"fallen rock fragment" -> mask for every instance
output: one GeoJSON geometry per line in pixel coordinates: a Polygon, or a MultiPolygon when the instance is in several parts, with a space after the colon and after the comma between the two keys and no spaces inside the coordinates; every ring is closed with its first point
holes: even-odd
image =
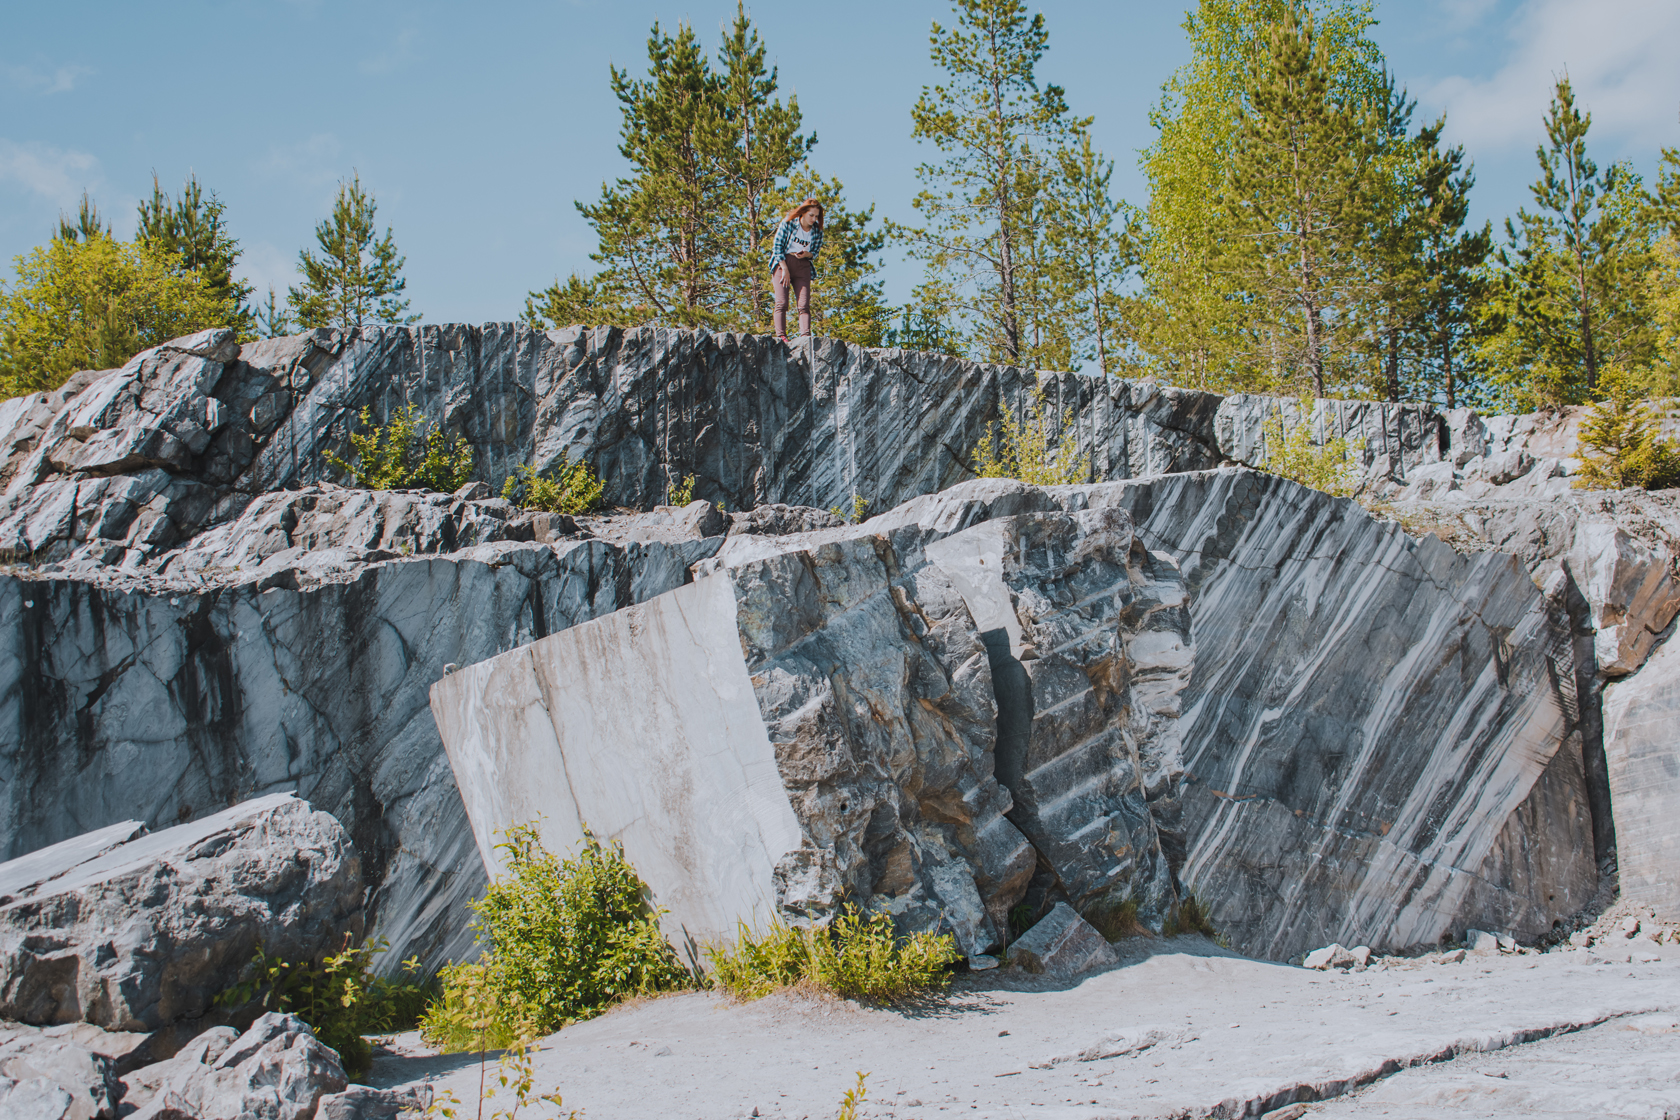
{"type": "MultiPolygon", "coordinates": [[[[268,1120],[313,1120],[322,1098],[342,1093],[349,1087],[336,1053],[317,1040],[306,1023],[292,1015],[270,1012],[260,1017],[246,1032],[229,1041],[225,1027],[203,1045],[194,1045],[158,1067],[146,1067],[125,1080],[126,1102],[139,1105],[127,1120],[172,1120],[181,1114],[199,1120],[238,1120],[246,1114],[268,1120]]],[[[345,1113],[334,1116],[383,1116],[387,1113],[345,1113]]]]}
{"type": "MultiPolygon", "coordinates": [[[[122,1089],[111,1059],[63,1038],[53,1038],[37,1032],[20,1032],[0,1044],[0,1076],[21,1084],[45,1081],[63,1090],[71,1098],[64,1114],[67,1120],[113,1120],[122,1089]]],[[[0,1108],[0,1114],[9,1117],[26,1113],[0,1108]]],[[[35,1100],[58,1099],[53,1095],[36,1092],[35,1100]]]]}
{"type": "MultiPolygon", "coordinates": [[[[1322,971],[1334,968],[1347,969],[1363,963],[1355,953],[1338,944],[1333,944],[1305,954],[1302,963],[1303,967],[1322,971]]],[[[1368,961],[1370,949],[1362,947],[1365,951],[1365,960],[1368,961]]]]}
{"type": "Polygon", "coordinates": [[[1010,959],[1028,972],[1066,978],[1088,971],[1118,963],[1119,957],[1111,945],[1095,928],[1085,921],[1066,902],[1060,902],[1009,948],[1010,959]]]}
{"type": "Polygon", "coordinates": [[[351,1085],[343,1091],[321,1097],[315,1112],[315,1120],[413,1120],[426,1115],[431,1106],[433,1093],[429,1085],[423,1083],[401,1088],[379,1089],[361,1085],[351,1085]]]}

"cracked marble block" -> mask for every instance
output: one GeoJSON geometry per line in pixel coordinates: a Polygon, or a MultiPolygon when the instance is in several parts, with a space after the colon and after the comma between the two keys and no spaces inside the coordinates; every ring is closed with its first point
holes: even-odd
{"type": "Polygon", "coordinates": [[[495,867],[495,833],[536,820],[550,849],[565,851],[590,830],[621,841],[679,942],[727,940],[740,922],[825,921],[847,900],[893,914],[903,929],[947,929],[970,954],[1000,944],[1008,908],[1020,899],[1035,864],[1031,848],[1004,816],[1012,802],[993,776],[995,711],[988,659],[964,602],[940,570],[897,552],[887,537],[859,534],[727,566],[685,587],[447,676],[432,689],[432,706],[486,866],[495,867]]]}
{"type": "Polygon", "coordinates": [[[1134,918],[1159,929],[1179,902],[1161,836],[1174,827],[1181,774],[1180,701],[1194,662],[1185,589],[1176,562],[1137,541],[1128,513],[1116,507],[1068,513],[1037,513],[997,518],[928,545],[927,558],[951,577],[973,613],[989,653],[999,708],[998,775],[1016,799],[1012,818],[1029,838],[1076,909],[1113,935],[1128,932],[1134,918]]]}

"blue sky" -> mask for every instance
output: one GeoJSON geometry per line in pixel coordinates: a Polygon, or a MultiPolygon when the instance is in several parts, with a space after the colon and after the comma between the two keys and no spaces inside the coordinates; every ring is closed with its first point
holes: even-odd
{"type": "MultiPolygon", "coordinates": [[[[173,192],[191,170],[226,202],[232,231],[246,251],[241,271],[261,288],[293,281],[296,256],[328,209],[338,180],[358,170],[407,258],[410,297],[428,322],[511,319],[529,290],[589,264],[593,235],[571,204],[621,172],[618,107],[608,88],[608,64],[643,70],[649,25],[691,21],[714,50],[734,0],[644,0],[453,4],[372,0],[164,3],[9,4],[0,41],[0,259],[37,245],[86,188],[125,236],[154,173],[173,192]]],[[[1384,0],[1374,36],[1426,115],[1447,112],[1449,139],[1465,144],[1478,169],[1477,216],[1498,221],[1525,202],[1553,76],[1567,68],[1593,118],[1592,149],[1601,163],[1625,157],[1649,177],[1663,145],[1680,146],[1680,3],[1672,0],[1384,0]]],[[[926,53],[929,22],[949,16],[942,2],[750,4],[749,9],[818,140],[814,165],[846,181],[848,200],[908,220],[920,152],[910,137],[909,106],[935,75],[926,53]]],[[[1040,77],[1063,85],[1075,111],[1096,116],[1095,139],[1117,161],[1116,192],[1138,204],[1146,200],[1135,154],[1153,139],[1147,115],[1163,80],[1189,57],[1180,4],[1045,0],[1051,43],[1040,77]]],[[[917,278],[910,265],[889,259],[888,294],[902,300],[917,278]]]]}

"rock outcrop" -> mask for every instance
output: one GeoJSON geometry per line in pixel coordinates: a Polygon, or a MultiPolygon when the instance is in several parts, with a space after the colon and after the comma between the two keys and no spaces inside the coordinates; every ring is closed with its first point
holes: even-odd
{"type": "MultiPolygon", "coordinates": [[[[10,864],[0,866],[0,878],[9,881],[10,900],[0,907],[0,1017],[33,1024],[84,1022],[112,1031],[155,1032],[205,1019],[215,1008],[215,999],[239,980],[258,947],[290,961],[318,959],[363,933],[360,867],[342,827],[331,817],[284,793],[259,799],[194,822],[128,840],[96,855],[47,867],[46,852],[30,858],[32,875],[18,875],[10,864]]],[[[75,857],[88,856],[92,846],[70,841],[75,857]]]]}
{"type": "Polygon", "coordinates": [[[56,1114],[49,1106],[47,1115],[72,1120],[116,1120],[122,1087],[115,1070],[115,1063],[107,1056],[86,1049],[70,1039],[23,1031],[11,1031],[0,1043],[0,1082],[11,1081],[10,1092],[0,1083],[0,1104],[6,1107],[0,1114],[12,1117],[26,1117],[30,1113],[20,1100],[7,1098],[11,1095],[32,1096],[42,1104],[51,1102],[61,1107],[56,1114]]]}
{"type": "MultiPolygon", "coordinates": [[[[1636,680],[1674,609],[1672,504],[1667,497],[1570,493],[1577,414],[1502,418],[1408,404],[1284,401],[1021,370],[822,341],[789,350],[761,338],[659,329],[538,331],[494,325],[324,331],[241,346],[213,331],[142,353],[121,370],[79,374],[59,390],[0,403],[0,617],[0,855],[15,857],[129,820],[159,827],[290,788],[343,821],[364,862],[372,933],[434,965],[469,951],[463,904],[483,887],[483,870],[424,696],[448,665],[468,665],[687,585],[695,566],[777,556],[800,535],[847,532],[820,509],[870,503],[872,534],[914,524],[923,544],[997,518],[1117,503],[1132,512],[1140,540],[1183,568],[1197,662],[1181,691],[1160,665],[1161,732],[1178,697],[1179,760],[1160,734],[1160,766],[1140,751],[1141,791],[1104,819],[1148,820],[1128,833],[1136,853],[1149,847],[1248,949],[1280,954],[1333,940],[1378,942],[1384,915],[1404,914],[1399,941],[1458,924],[1536,931],[1581,897],[1580,822],[1605,872],[1617,850],[1598,690],[1607,679],[1636,680]],[[344,454],[363,407],[380,423],[406,404],[474,446],[476,482],[454,496],[337,488],[324,453],[344,454]],[[1055,431],[1070,425],[1095,481],[1134,479],[1121,497],[1055,497],[1008,487],[948,496],[988,423],[1035,396],[1055,431]],[[1469,561],[1375,524],[1351,506],[1212,467],[1264,461],[1268,415],[1363,443],[1362,485],[1414,530],[1435,526],[1469,561]],[[520,511],[492,496],[518,464],[554,465],[564,456],[596,466],[614,503],[646,511],[689,474],[708,503],[592,520],[520,511]],[[1475,747],[1448,748],[1453,674],[1423,671],[1435,655],[1455,659],[1475,747]],[[1512,597],[1529,576],[1545,587],[1541,626],[1512,597]],[[1369,672],[1391,672],[1379,687],[1359,675],[1349,643],[1363,631],[1369,672]],[[1265,617],[1282,655],[1230,620],[1265,617]],[[1516,554],[1527,572],[1501,573],[1496,551],[1516,554]],[[1492,663],[1503,700],[1471,668],[1492,663]],[[1352,696],[1379,705],[1352,722],[1352,696]],[[1476,605],[1449,619],[1451,594],[1476,605]],[[1210,892],[1232,892],[1223,918],[1210,892]],[[1419,808],[1428,796],[1458,816],[1419,808]],[[1428,820],[1392,842],[1404,820],[1428,820]]],[[[1026,785],[1010,812],[1030,826],[1026,785]]],[[[1137,899],[1146,919],[1172,901],[1137,899]]],[[[1642,813],[1669,813],[1663,793],[1642,813]]]]}

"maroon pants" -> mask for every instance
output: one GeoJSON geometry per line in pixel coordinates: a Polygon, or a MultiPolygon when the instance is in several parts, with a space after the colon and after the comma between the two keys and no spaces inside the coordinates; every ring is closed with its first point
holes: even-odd
{"type": "Polygon", "coordinates": [[[774,300],[774,331],[777,336],[785,336],[790,284],[797,301],[799,333],[804,336],[810,334],[810,291],[812,275],[812,260],[788,255],[772,273],[774,300]]]}

